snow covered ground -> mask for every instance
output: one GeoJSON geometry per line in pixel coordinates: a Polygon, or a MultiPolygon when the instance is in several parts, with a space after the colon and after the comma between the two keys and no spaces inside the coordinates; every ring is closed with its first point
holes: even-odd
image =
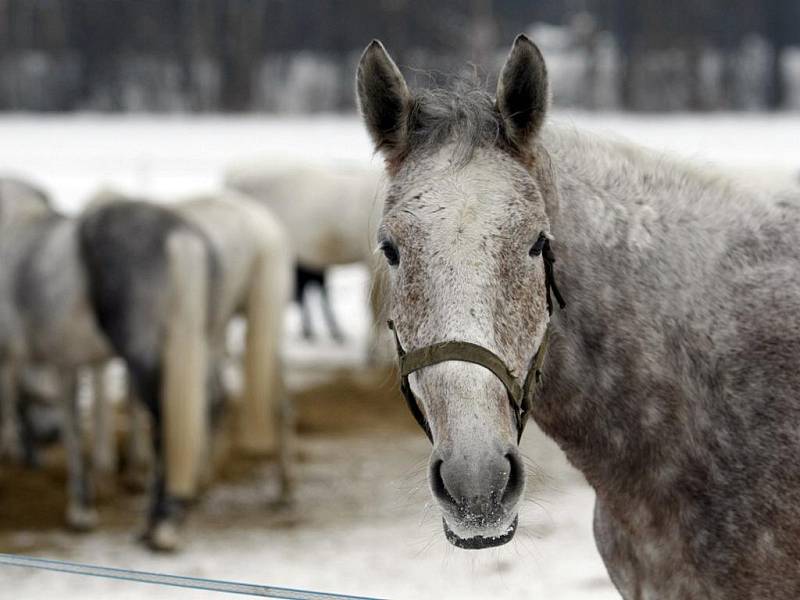
{"type": "MultiPolygon", "coordinates": [[[[324,339],[315,347],[299,340],[296,310],[287,319],[289,382],[297,402],[300,425],[297,450],[295,503],[288,509],[269,508],[271,481],[269,464],[219,481],[196,509],[186,532],[190,542],[185,552],[172,556],[151,555],[136,544],[132,535],[142,518],[142,499],[118,498],[102,507],[104,526],[95,534],[75,537],[60,530],[58,508],[63,493],[55,485],[43,488],[54,497],[49,513],[27,510],[2,517],[14,500],[15,485],[0,477],[0,550],[147,570],[389,598],[529,599],[568,600],[616,598],[590,536],[593,493],[553,444],[531,426],[522,445],[535,476],[513,544],[481,553],[459,551],[446,544],[423,478],[428,449],[425,438],[414,426],[387,374],[361,370],[367,333],[366,274],[362,267],[345,267],[334,271],[332,300],[350,338],[343,348],[324,339]]],[[[85,115],[53,117],[15,115],[0,117],[0,172],[30,177],[51,190],[60,209],[75,212],[100,185],[111,185],[135,193],[167,198],[215,188],[227,163],[258,158],[278,162],[308,160],[329,163],[379,163],[356,117],[279,118],[265,117],[126,117],[85,115]]],[[[563,113],[553,117],[560,122],[621,136],[702,164],[715,164],[752,185],[791,185],[800,171],[800,115],[627,116],[563,113]]],[[[0,567],[0,598],[211,598],[209,594],[0,567]]]]}

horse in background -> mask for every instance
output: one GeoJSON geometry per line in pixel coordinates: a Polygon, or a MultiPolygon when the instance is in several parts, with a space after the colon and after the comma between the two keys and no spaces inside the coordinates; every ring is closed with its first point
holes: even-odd
{"type": "Polygon", "coordinates": [[[15,405],[23,370],[33,366],[56,370],[63,397],[63,432],[69,472],[67,522],[76,529],[91,529],[96,523],[91,482],[82,450],[77,407],[77,371],[85,365],[101,365],[117,354],[124,359],[137,397],[151,412],[155,467],[150,512],[144,539],[153,549],[172,550],[179,544],[179,528],[189,501],[194,497],[208,453],[208,422],[212,396],[222,391],[214,382],[223,324],[238,310],[244,308],[249,318],[244,397],[239,425],[241,447],[253,451],[280,453],[284,446],[285,428],[278,426],[285,411],[277,361],[282,317],[288,291],[289,256],[282,231],[262,208],[242,200],[197,203],[190,219],[168,209],[137,201],[98,202],[75,220],[59,215],[36,193],[0,196],[0,356],[3,404],[15,405]],[[217,233],[206,235],[191,219],[221,231],[225,222],[226,238],[217,233]]]}
{"type": "MultiPolygon", "coordinates": [[[[39,465],[38,444],[55,441],[61,433],[63,423],[51,413],[54,405],[60,411],[59,371],[41,363],[15,371],[16,387],[14,393],[7,392],[0,401],[0,456],[17,461],[21,456],[28,466],[34,467],[39,465]]],[[[96,365],[87,369],[85,380],[91,378],[92,404],[94,414],[92,467],[102,475],[109,475],[116,466],[114,449],[109,438],[110,426],[102,376],[106,365],[96,365]]],[[[53,212],[53,205],[48,193],[42,188],[27,181],[11,177],[1,177],[0,182],[0,222],[3,218],[2,210],[5,206],[6,218],[10,220],[12,212],[19,214],[27,210],[38,212],[43,208],[53,212]]],[[[5,388],[13,384],[6,382],[5,388]]]]}
{"type": "MultiPolygon", "coordinates": [[[[375,259],[373,236],[369,232],[374,231],[380,216],[382,175],[377,169],[351,165],[339,167],[293,164],[279,165],[255,162],[232,166],[225,175],[224,184],[227,188],[246,194],[265,206],[282,222],[291,234],[290,241],[296,260],[295,298],[301,310],[303,336],[313,336],[305,293],[309,285],[319,285],[325,320],[334,339],[344,338],[329,303],[325,273],[329,267],[360,262],[373,267],[375,259]]],[[[381,280],[370,280],[370,302],[376,322],[382,285],[381,280]]],[[[388,345],[383,337],[385,328],[373,328],[371,346],[377,350],[388,345]]],[[[376,269],[369,268],[371,275],[376,269]]]]}
{"type": "MultiPolygon", "coordinates": [[[[16,401],[20,389],[7,390],[9,382],[5,380],[8,376],[6,367],[3,363],[0,367],[0,459],[19,460],[23,455],[27,464],[32,464],[36,461],[32,441],[34,435],[28,415],[20,410],[16,401]]],[[[28,210],[50,209],[52,205],[48,194],[35,184],[12,177],[0,177],[0,227],[4,218],[10,221],[13,215],[28,210]]],[[[3,308],[4,304],[0,302],[0,329],[5,321],[10,328],[11,312],[9,308],[3,308]]]]}
{"type": "Polygon", "coordinates": [[[56,387],[62,395],[62,433],[67,456],[68,472],[66,520],[71,527],[80,530],[92,529],[97,519],[92,504],[92,491],[83,455],[77,403],[77,370],[82,367],[100,365],[111,357],[111,348],[97,325],[86,292],[86,275],[80,260],[77,222],[55,212],[44,192],[23,182],[3,180],[0,184],[0,371],[0,393],[3,410],[2,442],[5,453],[15,454],[20,446],[16,416],[20,406],[18,398],[26,373],[43,366],[57,375],[56,387]]]}
{"type": "Polygon", "coordinates": [[[167,208],[106,191],[81,218],[85,261],[90,274],[93,301],[100,322],[118,354],[125,360],[135,395],[147,406],[152,416],[157,482],[148,540],[155,548],[168,549],[177,545],[177,531],[188,501],[196,494],[203,453],[208,451],[208,417],[213,407],[222,405],[218,366],[224,357],[227,324],[240,312],[248,320],[244,364],[244,399],[238,412],[237,445],[246,452],[277,456],[283,494],[288,493],[287,457],[288,415],[279,362],[284,309],[288,300],[291,257],[282,228],[264,208],[232,192],[216,196],[199,197],[167,208]],[[157,345],[160,337],[166,338],[161,365],[157,345]],[[204,400],[204,390],[216,390],[216,399],[204,400]],[[198,404],[204,407],[199,415],[195,409],[198,404]],[[187,415],[194,415],[196,421],[187,421],[187,415]]]}
{"type": "Polygon", "coordinates": [[[390,181],[378,238],[390,275],[389,309],[397,337],[404,396],[434,445],[429,466],[430,489],[441,509],[446,538],[460,548],[483,548],[508,542],[514,535],[526,477],[518,446],[528,414],[558,444],[595,490],[594,535],[611,579],[625,599],[700,600],[794,599],[800,597],[800,370],[800,197],[752,192],[721,177],[625,143],[545,124],[549,98],[547,69],[539,49],[524,36],[518,36],[502,69],[494,97],[480,88],[411,92],[398,68],[377,40],[366,48],[357,71],[359,107],[376,148],[384,154],[390,181]]]}

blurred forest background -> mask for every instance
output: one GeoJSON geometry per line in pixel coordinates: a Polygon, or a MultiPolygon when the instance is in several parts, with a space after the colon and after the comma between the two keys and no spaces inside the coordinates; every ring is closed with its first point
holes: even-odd
{"type": "Polygon", "coordinates": [[[374,37],[381,38],[414,84],[422,86],[441,81],[442,73],[464,73],[470,63],[480,78],[491,83],[515,34],[525,31],[540,45],[549,63],[556,105],[579,108],[645,111],[800,110],[800,0],[114,0],[0,0],[0,110],[206,112],[266,111],[279,113],[340,112],[353,111],[353,71],[362,48],[374,37]]]}

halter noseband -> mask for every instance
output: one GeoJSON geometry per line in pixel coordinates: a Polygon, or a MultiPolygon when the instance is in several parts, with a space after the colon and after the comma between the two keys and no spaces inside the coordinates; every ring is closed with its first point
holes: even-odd
{"type": "MultiPolygon", "coordinates": [[[[522,386],[499,355],[480,345],[463,341],[444,341],[406,352],[399,339],[394,322],[389,319],[388,324],[394,335],[398,357],[400,374],[400,389],[412,414],[432,443],[433,439],[429,425],[410,386],[409,375],[423,368],[448,361],[460,361],[479,365],[493,373],[505,387],[516,421],[519,442],[523,433],[532,404],[533,397],[542,381],[542,371],[549,341],[549,326],[545,330],[542,340],[532,360],[522,386]]],[[[548,313],[552,314],[551,290],[562,310],[566,305],[555,284],[553,266],[555,259],[549,244],[549,240],[545,236],[540,248],[545,267],[546,296],[548,313]]]]}

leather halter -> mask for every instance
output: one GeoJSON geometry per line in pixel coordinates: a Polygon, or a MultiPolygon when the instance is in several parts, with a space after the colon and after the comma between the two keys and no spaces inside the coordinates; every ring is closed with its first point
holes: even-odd
{"type": "Polygon", "coordinates": [[[457,361],[473,363],[485,368],[494,374],[504,385],[516,420],[519,441],[524,430],[532,404],[533,396],[542,380],[542,371],[549,338],[549,326],[545,333],[522,385],[500,357],[485,347],[470,342],[458,341],[445,341],[406,352],[401,345],[394,323],[390,320],[388,324],[394,334],[398,356],[401,381],[400,388],[411,412],[432,443],[433,438],[427,421],[411,388],[408,377],[412,373],[426,367],[448,361],[457,361]]]}
{"type": "MultiPolygon", "coordinates": [[[[389,319],[388,324],[394,335],[399,362],[400,378],[400,389],[412,414],[433,444],[433,439],[428,422],[410,386],[409,375],[423,368],[448,361],[460,361],[479,365],[493,373],[504,385],[516,420],[518,436],[518,443],[521,438],[532,406],[533,398],[542,381],[542,371],[549,341],[549,325],[545,330],[542,340],[532,360],[522,385],[499,356],[485,347],[470,342],[460,341],[444,341],[406,352],[399,339],[394,322],[389,319]]],[[[535,255],[541,254],[544,260],[546,297],[548,313],[552,314],[551,290],[562,310],[566,305],[555,283],[553,265],[555,259],[546,234],[542,234],[534,247],[535,255]]]]}

